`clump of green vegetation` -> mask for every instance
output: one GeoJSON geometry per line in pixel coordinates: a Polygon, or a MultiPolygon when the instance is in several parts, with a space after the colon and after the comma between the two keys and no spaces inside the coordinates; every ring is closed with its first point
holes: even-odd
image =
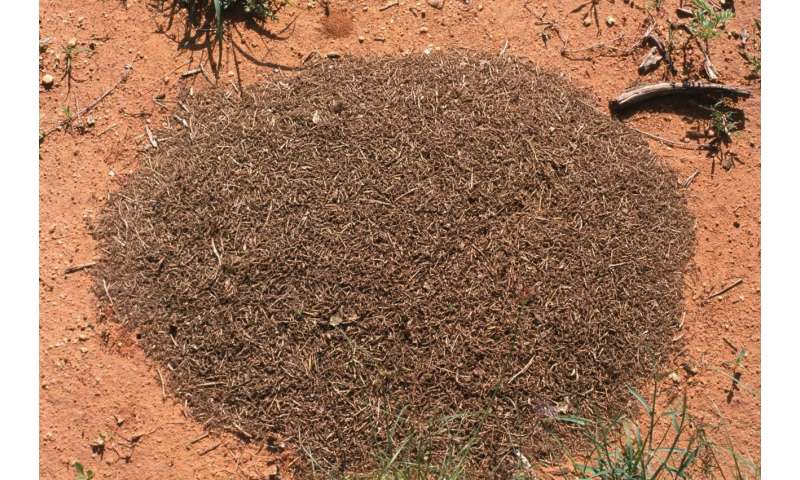
{"type": "Polygon", "coordinates": [[[709,41],[720,35],[726,24],[735,15],[732,10],[724,9],[718,10],[706,0],[693,0],[694,7],[693,11],[693,15],[687,27],[690,33],[698,42],[698,44],[704,56],[704,68],[709,79],[713,81],[717,79],[717,75],[711,62],[709,51],[709,41]]]}
{"type": "Polygon", "coordinates": [[[741,129],[741,123],[736,120],[736,110],[729,106],[726,99],[720,99],[714,103],[709,107],[704,107],[709,113],[711,126],[715,137],[726,142],[730,142],[733,133],[741,129]]]}
{"type": "Polygon", "coordinates": [[[72,465],[75,471],[75,480],[92,480],[94,477],[94,472],[90,469],[84,469],[84,466],[80,462],[76,462],[72,465]]]}
{"type": "MultiPolygon", "coordinates": [[[[575,427],[588,441],[589,451],[581,454],[565,453],[565,457],[572,463],[572,473],[563,478],[586,480],[681,480],[719,478],[738,480],[756,480],[760,478],[760,466],[735,450],[729,435],[724,446],[711,439],[721,428],[708,425],[691,414],[688,407],[686,393],[665,396],[657,380],[648,399],[631,388],[630,393],[644,412],[644,417],[623,416],[612,420],[603,418],[596,420],[575,416],[556,416],[555,420],[575,427]],[[666,406],[659,408],[665,398],[669,401],[666,406]]],[[[393,440],[394,429],[387,434],[386,449],[376,454],[380,467],[371,473],[347,476],[346,480],[459,480],[471,478],[470,469],[473,448],[478,440],[475,436],[453,442],[453,446],[444,457],[436,460],[432,459],[425,448],[426,441],[422,435],[411,435],[398,442],[393,440]]],[[[515,448],[508,454],[516,457],[517,469],[511,480],[535,480],[541,466],[533,459],[529,460],[515,448]]]]}
{"type": "Polygon", "coordinates": [[[737,480],[758,479],[760,467],[734,450],[729,439],[729,446],[721,446],[710,439],[709,427],[689,413],[685,391],[679,399],[674,399],[662,410],[658,409],[659,387],[656,381],[650,400],[631,389],[631,393],[646,413],[643,423],[624,416],[614,420],[594,420],[578,417],[559,417],[562,421],[577,425],[589,442],[591,449],[583,462],[573,461],[574,469],[581,479],[616,480],[672,480],[698,478],[733,478],[737,480]]]}
{"type": "Polygon", "coordinates": [[[71,86],[73,78],[73,67],[76,55],[80,52],[77,46],[77,42],[74,38],[69,40],[63,48],[64,60],[64,72],[61,79],[67,78],[67,92],[71,91],[71,86]]]}
{"type": "Polygon", "coordinates": [[[72,118],[73,118],[73,114],[69,106],[65,105],[62,109],[62,113],[64,114],[66,121],[67,125],[71,124],[72,118]]]}
{"type": "MultiPolygon", "coordinates": [[[[236,7],[241,8],[244,13],[248,14],[260,19],[266,19],[268,18],[275,19],[275,6],[273,0],[212,0],[215,18],[217,39],[221,46],[223,33],[223,23],[225,12],[230,10],[236,7]]],[[[197,0],[190,3],[197,4],[197,0]]],[[[201,0],[200,3],[206,3],[201,0]]]]}
{"type": "Polygon", "coordinates": [[[689,24],[689,28],[691,33],[706,43],[719,35],[729,20],[733,18],[735,12],[726,9],[718,10],[714,7],[706,0],[693,0],[694,5],[693,16],[689,24]]]}

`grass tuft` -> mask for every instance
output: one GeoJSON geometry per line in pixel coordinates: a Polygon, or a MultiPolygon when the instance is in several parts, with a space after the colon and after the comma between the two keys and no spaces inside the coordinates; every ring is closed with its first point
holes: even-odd
{"type": "Polygon", "coordinates": [[[689,413],[685,392],[676,399],[672,399],[665,408],[659,410],[659,385],[656,381],[649,401],[632,389],[631,393],[644,409],[645,416],[643,422],[627,418],[592,420],[579,417],[560,417],[561,421],[578,426],[591,446],[590,452],[578,461],[572,460],[575,473],[582,479],[613,480],[671,480],[701,478],[732,478],[738,480],[759,479],[759,469],[757,465],[736,451],[729,436],[725,446],[710,440],[709,427],[689,413]]]}

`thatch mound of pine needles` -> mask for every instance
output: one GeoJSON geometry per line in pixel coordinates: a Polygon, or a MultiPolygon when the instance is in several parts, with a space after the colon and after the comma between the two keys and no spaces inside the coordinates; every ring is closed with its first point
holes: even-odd
{"type": "Polygon", "coordinates": [[[377,465],[376,452],[441,457],[460,440],[471,439],[470,469],[492,476],[509,467],[510,450],[517,447],[529,458],[549,453],[553,417],[564,412],[621,412],[629,397],[625,386],[638,384],[667,352],[681,313],[682,274],[693,248],[692,223],[673,174],[652,155],[642,137],[585,105],[581,94],[560,76],[540,71],[528,61],[460,52],[368,61],[351,59],[321,61],[296,78],[252,87],[240,96],[216,91],[192,100],[190,129],[160,131],[160,143],[110,202],[95,230],[105,256],[96,270],[102,298],[118,320],[138,330],[145,352],[167,365],[173,389],[197,419],[257,441],[284,441],[299,448],[303,468],[364,473],[377,465]]]}

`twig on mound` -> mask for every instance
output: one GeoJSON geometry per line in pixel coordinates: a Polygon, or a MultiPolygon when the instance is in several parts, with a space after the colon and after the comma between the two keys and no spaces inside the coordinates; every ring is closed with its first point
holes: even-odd
{"type": "Polygon", "coordinates": [[[156,139],[148,125],[145,125],[145,131],[147,135],[148,140],[150,144],[153,148],[157,148],[158,147],[158,143],[156,139]]]}
{"type": "Polygon", "coordinates": [[[508,381],[508,384],[512,382],[530,368],[534,361],[536,357],[532,356],[531,358],[522,369],[512,376],[508,381]]]}
{"type": "Polygon", "coordinates": [[[686,95],[709,94],[725,95],[735,97],[748,97],[752,94],[746,88],[699,82],[661,82],[654,84],[650,84],[634,88],[624,92],[610,101],[610,108],[614,111],[619,111],[654,98],[672,95],[686,95]]]}
{"type": "Polygon", "coordinates": [[[73,116],[64,120],[57,125],[51,128],[43,133],[43,138],[58,130],[68,127],[71,124],[72,120],[86,114],[92,110],[104,99],[113,92],[116,88],[127,80],[132,69],[126,65],[123,75],[115,84],[103,93],[91,103],[82,109],[73,116]]]}

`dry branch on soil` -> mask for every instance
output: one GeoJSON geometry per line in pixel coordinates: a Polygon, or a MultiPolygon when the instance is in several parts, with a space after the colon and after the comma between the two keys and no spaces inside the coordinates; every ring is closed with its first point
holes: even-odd
{"type": "Polygon", "coordinates": [[[715,95],[721,95],[733,97],[749,97],[751,94],[749,90],[740,87],[730,86],[719,84],[690,81],[683,82],[664,82],[639,86],[626,91],[610,101],[610,106],[612,110],[619,111],[654,98],[672,95],[696,95],[700,94],[715,95]]]}
{"type": "Polygon", "coordinates": [[[375,466],[374,451],[418,432],[434,458],[442,455],[455,438],[477,437],[470,468],[491,478],[513,468],[512,446],[531,459],[554,453],[552,412],[620,412],[629,398],[624,386],[638,383],[666,353],[680,317],[682,273],[692,249],[692,220],[677,189],[678,179],[652,155],[641,135],[593,111],[562,77],[541,71],[521,59],[453,53],[380,60],[320,60],[297,78],[253,87],[236,96],[217,91],[193,100],[190,132],[155,132],[160,142],[105,210],[95,231],[104,255],[95,269],[99,296],[119,321],[139,331],[146,352],[170,368],[170,389],[187,402],[197,420],[263,441],[287,440],[307,454],[297,465],[361,472],[375,466]]]}

